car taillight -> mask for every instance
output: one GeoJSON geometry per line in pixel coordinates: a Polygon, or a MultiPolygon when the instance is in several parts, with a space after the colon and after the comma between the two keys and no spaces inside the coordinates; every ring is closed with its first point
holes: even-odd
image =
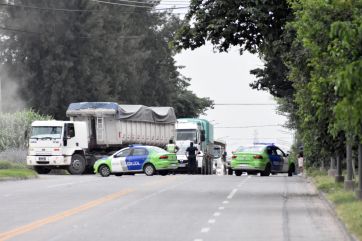
{"type": "Polygon", "coordinates": [[[236,159],[237,157],[238,156],[234,155],[233,154],[232,159],[236,159]]]}
{"type": "Polygon", "coordinates": [[[263,159],[263,156],[261,155],[254,155],[253,158],[256,159],[263,159]]]}
{"type": "Polygon", "coordinates": [[[54,148],[53,151],[59,151],[61,149],[57,148],[54,148]]]}
{"type": "Polygon", "coordinates": [[[158,158],[160,159],[168,159],[168,156],[167,155],[163,155],[158,158]]]}

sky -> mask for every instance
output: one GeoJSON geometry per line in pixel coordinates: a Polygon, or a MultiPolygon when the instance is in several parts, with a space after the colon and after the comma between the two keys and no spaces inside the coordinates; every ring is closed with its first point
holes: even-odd
{"type": "MultiPolygon", "coordinates": [[[[187,77],[191,78],[191,84],[189,88],[200,97],[210,97],[216,104],[239,103],[261,103],[276,104],[273,98],[267,91],[258,91],[251,88],[248,84],[255,80],[255,77],[249,73],[251,69],[263,67],[263,63],[258,57],[247,52],[240,56],[237,48],[233,48],[227,53],[214,53],[211,43],[194,51],[188,50],[182,52],[176,56],[177,65],[185,67],[179,71],[187,77]]],[[[261,142],[274,143],[287,151],[292,143],[293,137],[291,130],[279,126],[251,127],[249,126],[277,125],[286,123],[286,117],[276,114],[276,105],[246,106],[222,106],[216,105],[214,109],[209,110],[200,118],[205,118],[214,124],[214,138],[227,141],[227,151],[230,152],[234,150],[239,146],[248,145],[252,145],[254,140],[261,142]],[[242,128],[221,128],[223,127],[244,127],[242,128]]]]}

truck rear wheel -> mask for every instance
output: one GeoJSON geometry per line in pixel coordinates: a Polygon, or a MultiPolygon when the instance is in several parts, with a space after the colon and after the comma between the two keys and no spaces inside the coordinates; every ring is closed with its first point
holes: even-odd
{"type": "Polygon", "coordinates": [[[50,168],[42,166],[34,166],[34,170],[39,174],[48,174],[51,170],[50,168]]]}
{"type": "Polygon", "coordinates": [[[83,174],[86,168],[86,163],[85,159],[82,155],[76,154],[75,153],[72,157],[71,163],[69,167],[68,168],[68,172],[69,170],[70,174],[77,175],[83,174]]]}

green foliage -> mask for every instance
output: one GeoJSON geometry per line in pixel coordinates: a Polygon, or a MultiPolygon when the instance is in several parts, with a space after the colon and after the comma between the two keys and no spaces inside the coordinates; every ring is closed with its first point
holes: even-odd
{"type": "Polygon", "coordinates": [[[35,171],[28,169],[0,169],[0,180],[3,179],[9,178],[22,179],[27,179],[37,177],[37,175],[35,171]]]}
{"type": "Polygon", "coordinates": [[[362,237],[362,202],[356,199],[355,194],[352,192],[344,190],[343,183],[335,183],[334,178],[328,176],[324,173],[318,174],[318,171],[314,170],[309,170],[308,175],[312,177],[314,182],[319,190],[323,191],[328,199],[335,204],[337,214],[346,225],[348,229],[356,235],[360,240],[362,237]]]}
{"type": "MultiPolygon", "coordinates": [[[[9,81],[16,83],[19,87],[19,91],[27,106],[44,114],[50,114],[57,119],[65,119],[65,110],[71,102],[91,101],[113,101],[118,103],[137,104],[142,104],[150,106],[182,105],[173,99],[179,91],[187,92],[186,87],[179,89],[184,80],[178,71],[174,58],[175,52],[169,48],[169,43],[180,24],[180,20],[171,14],[132,7],[104,4],[89,0],[61,0],[57,1],[39,0],[18,0],[16,4],[43,8],[72,9],[87,10],[82,12],[59,11],[30,8],[7,7],[3,15],[2,23],[6,28],[22,30],[3,32],[7,35],[0,43],[1,54],[0,59],[8,76],[9,81]]],[[[203,102],[196,108],[189,110],[188,115],[197,116],[211,105],[194,95],[194,100],[203,102]]]]}
{"type": "Polygon", "coordinates": [[[31,110],[27,111],[24,111],[12,113],[0,113],[0,151],[3,151],[7,149],[14,148],[23,148],[27,146],[28,139],[30,131],[31,123],[35,120],[46,120],[50,119],[50,116],[41,115],[31,110]]]}
{"type": "Polygon", "coordinates": [[[11,162],[7,161],[0,161],[0,169],[22,169],[26,168],[26,165],[18,163],[11,162]]]}
{"type": "Polygon", "coordinates": [[[283,61],[282,56],[289,47],[289,36],[285,34],[285,26],[286,22],[293,18],[291,8],[286,0],[260,1],[251,0],[241,1],[225,1],[219,0],[201,1],[195,0],[191,2],[190,9],[182,26],[176,35],[173,44],[176,49],[194,49],[204,45],[208,40],[220,51],[227,51],[232,46],[236,46],[240,47],[240,53],[247,51],[254,53],[258,53],[265,62],[264,69],[258,68],[250,72],[256,76],[257,80],[250,87],[260,90],[267,90],[273,95],[277,97],[291,96],[293,92],[292,82],[287,79],[288,70],[283,61]]]}

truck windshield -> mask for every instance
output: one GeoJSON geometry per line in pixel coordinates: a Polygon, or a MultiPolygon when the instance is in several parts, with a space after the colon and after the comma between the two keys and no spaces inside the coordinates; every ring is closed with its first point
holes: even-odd
{"type": "Polygon", "coordinates": [[[191,129],[180,129],[176,131],[178,132],[177,133],[176,140],[182,141],[187,140],[193,141],[193,142],[197,143],[197,138],[196,131],[191,129]]]}
{"type": "Polygon", "coordinates": [[[32,127],[32,131],[31,136],[30,138],[35,139],[44,139],[48,138],[55,139],[59,139],[61,138],[62,128],[61,126],[34,126],[36,127],[32,127]]]}
{"type": "Polygon", "coordinates": [[[221,148],[217,147],[214,147],[214,151],[213,155],[214,153],[214,158],[220,158],[221,156],[221,148]]]}

